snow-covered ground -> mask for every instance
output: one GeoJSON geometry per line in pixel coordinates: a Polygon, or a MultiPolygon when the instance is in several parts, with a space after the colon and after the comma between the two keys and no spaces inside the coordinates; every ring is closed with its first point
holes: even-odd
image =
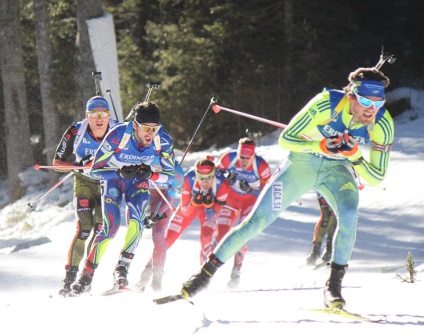
{"type": "MultiPolygon", "coordinates": [[[[158,306],[152,302],[153,298],[179,291],[181,284],[199,269],[199,257],[198,222],[194,223],[168,251],[163,292],[155,294],[149,287],[143,294],[128,293],[106,297],[97,295],[112,285],[112,273],[118,257],[125,230],[124,225],[111,243],[94,277],[92,296],[64,299],[55,295],[63,277],[66,254],[75,229],[72,199],[72,180],[65,181],[62,188],[55,190],[37,202],[33,211],[27,205],[49,189],[46,173],[30,169],[22,175],[29,186],[27,194],[24,198],[0,210],[0,328],[18,333],[31,330],[37,333],[70,333],[91,331],[157,333],[285,333],[334,330],[352,332],[357,329],[367,331],[422,333],[424,329],[424,158],[423,142],[424,113],[417,111],[418,118],[410,120],[407,112],[395,120],[396,137],[388,177],[381,186],[374,188],[367,186],[361,191],[360,216],[356,245],[344,280],[343,294],[351,311],[369,315],[387,315],[386,324],[365,323],[325,314],[314,313],[307,310],[322,307],[322,288],[328,275],[328,268],[313,270],[304,263],[310,251],[313,229],[319,213],[315,194],[311,192],[304,195],[286,211],[262,234],[250,242],[239,288],[233,291],[225,290],[232,265],[231,260],[217,272],[208,290],[195,296],[193,305],[183,301],[158,306]],[[402,282],[399,276],[408,277],[405,262],[409,251],[413,255],[417,280],[414,284],[402,282]],[[25,245],[25,241],[50,239],[50,242],[14,252],[15,245],[25,245]]],[[[274,170],[287,153],[276,145],[278,131],[259,140],[258,154],[264,157],[274,170]]],[[[130,283],[135,284],[152,250],[151,231],[146,229],[130,270],[130,283]]],[[[186,156],[183,167],[188,168],[201,156],[207,153],[217,157],[230,148],[192,153],[186,156]]],[[[0,191],[0,206],[7,201],[6,186],[2,181],[0,191]]]]}

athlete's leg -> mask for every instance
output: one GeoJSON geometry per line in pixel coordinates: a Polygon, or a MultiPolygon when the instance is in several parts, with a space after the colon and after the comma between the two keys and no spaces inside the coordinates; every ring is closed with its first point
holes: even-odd
{"type": "Polygon", "coordinates": [[[160,200],[163,204],[159,207],[158,214],[164,218],[159,219],[152,229],[152,237],[154,245],[152,257],[153,264],[152,262],[153,267],[159,270],[163,270],[164,264],[164,260],[166,251],[166,247],[165,236],[167,227],[169,222],[171,218],[172,212],[168,205],[163,201],[159,198],[155,198],[155,200],[151,200],[152,209],[156,207],[156,205],[160,200]]]}
{"type": "Polygon", "coordinates": [[[102,195],[103,221],[102,229],[96,236],[91,247],[90,252],[85,263],[84,268],[77,282],[72,287],[73,293],[80,294],[88,290],[91,284],[94,272],[106,250],[109,243],[116,234],[119,228],[120,222],[120,205],[122,198],[122,184],[118,183],[118,179],[114,179],[103,182],[104,194],[102,195]]]}
{"type": "Polygon", "coordinates": [[[169,225],[165,233],[166,250],[168,250],[184,231],[192,222],[194,219],[198,218],[198,214],[199,210],[204,210],[203,208],[199,208],[199,209],[195,211],[194,215],[188,216],[184,216],[181,211],[181,207],[179,205],[176,212],[173,215],[170,220],[169,225]]]}
{"type": "Polygon", "coordinates": [[[337,219],[336,219],[334,211],[329,206],[330,210],[330,217],[328,222],[326,243],[324,252],[321,258],[325,262],[329,261],[331,259],[332,251],[332,244],[334,235],[337,225],[337,219]]]}
{"type": "Polygon", "coordinates": [[[201,243],[200,262],[201,266],[207,259],[212,250],[213,246],[213,237],[214,233],[216,230],[216,221],[212,221],[210,220],[205,216],[200,222],[200,243],[201,243]]]}
{"type": "Polygon", "coordinates": [[[121,217],[120,210],[120,204],[122,200],[123,192],[122,185],[119,185],[118,180],[120,179],[112,179],[104,182],[104,193],[102,197],[103,215],[103,221],[102,230],[97,235],[94,240],[88,257],[88,261],[96,265],[99,263],[106,250],[109,243],[115,236],[119,229],[121,217]]]}
{"type": "Polygon", "coordinates": [[[217,259],[222,262],[226,261],[237,252],[251,239],[261,233],[264,229],[275,221],[282,211],[286,209],[290,204],[304,193],[314,187],[316,183],[317,174],[320,166],[320,160],[316,157],[304,154],[296,154],[291,156],[281,168],[271,179],[262,191],[254,206],[249,216],[241,222],[238,226],[233,228],[221,241],[213,252],[217,259]]]}
{"type": "Polygon", "coordinates": [[[322,242],[324,238],[327,231],[328,222],[330,215],[331,209],[324,197],[317,193],[317,198],[320,210],[320,217],[315,225],[313,239],[312,244],[313,244],[311,252],[307,258],[306,261],[307,264],[315,264],[317,260],[321,254],[321,250],[322,242]]]}
{"type": "Polygon", "coordinates": [[[213,275],[222,264],[237,252],[251,239],[260,233],[268,226],[276,220],[280,213],[302,194],[316,186],[318,176],[322,163],[322,159],[313,155],[298,153],[290,153],[289,158],[281,168],[270,180],[262,191],[252,211],[247,218],[242,221],[239,225],[231,230],[221,241],[197,274],[193,275],[188,281],[184,283],[180,293],[187,297],[192,297],[208,285],[213,275]]]}
{"type": "Polygon", "coordinates": [[[358,217],[359,193],[354,178],[343,165],[339,165],[330,169],[331,173],[317,190],[325,197],[327,201],[334,211],[338,224],[333,239],[333,250],[332,261],[340,265],[346,265],[351,255],[356,237],[356,229],[358,217]]]}
{"type": "Polygon", "coordinates": [[[125,197],[127,212],[127,230],[124,239],[124,243],[121,249],[120,257],[114,272],[115,285],[124,286],[128,285],[127,275],[129,268],[138,246],[144,229],[144,222],[150,211],[150,191],[148,181],[140,181],[132,180],[130,181],[126,181],[125,188],[125,197]]]}
{"type": "MultiPolygon", "coordinates": [[[[84,255],[86,241],[90,235],[94,225],[93,212],[96,204],[93,192],[91,186],[92,181],[80,176],[75,178],[74,185],[74,204],[77,221],[77,225],[76,232],[69,249],[68,256],[67,267],[78,267],[84,255]]],[[[96,182],[97,187],[100,185],[96,182]]]]}
{"type": "Polygon", "coordinates": [[[341,293],[342,283],[347,267],[347,263],[350,258],[356,238],[356,229],[358,217],[358,210],[359,198],[357,186],[353,177],[346,167],[341,165],[328,168],[328,174],[322,173],[322,183],[317,189],[326,199],[335,212],[338,222],[338,226],[335,233],[333,243],[333,249],[330,275],[324,290],[324,304],[328,307],[344,307],[345,301],[341,293]]]}
{"type": "Polygon", "coordinates": [[[232,207],[227,204],[222,209],[216,221],[217,223],[217,230],[215,234],[215,239],[216,243],[217,243],[229,232],[237,218],[239,214],[238,210],[232,207]]]}

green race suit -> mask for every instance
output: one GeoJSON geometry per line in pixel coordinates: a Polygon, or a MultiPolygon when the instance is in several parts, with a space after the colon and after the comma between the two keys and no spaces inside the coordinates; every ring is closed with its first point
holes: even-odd
{"type": "Polygon", "coordinates": [[[250,215],[240,224],[228,233],[213,252],[220,261],[225,262],[244,246],[248,241],[256,236],[277,219],[290,204],[307,191],[313,190],[322,194],[335,212],[338,222],[338,226],[334,237],[332,261],[340,265],[346,265],[350,257],[355,241],[359,198],[357,185],[352,172],[352,166],[359,175],[371,185],[377,185],[383,180],[387,172],[390,150],[394,136],[393,120],[385,108],[380,108],[373,122],[368,126],[352,122],[352,116],[349,111],[349,103],[343,91],[327,90],[314,97],[292,120],[280,136],[279,143],[281,147],[291,151],[261,193],[250,215]],[[347,131],[357,139],[360,145],[371,143],[369,162],[364,159],[360,150],[353,156],[348,159],[341,154],[325,155],[320,149],[320,141],[324,138],[336,135],[342,135],[347,131]]]}

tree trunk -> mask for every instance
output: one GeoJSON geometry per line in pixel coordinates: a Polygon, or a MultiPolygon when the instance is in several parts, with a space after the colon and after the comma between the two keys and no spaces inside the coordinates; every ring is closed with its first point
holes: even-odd
{"type": "Polygon", "coordinates": [[[95,88],[92,76],[92,72],[96,72],[95,66],[88,34],[88,28],[85,20],[101,16],[104,13],[101,0],[77,0],[77,38],[76,42],[77,52],[77,68],[76,73],[77,95],[77,105],[81,110],[85,110],[85,102],[95,94],[95,88]]]}
{"type": "Polygon", "coordinates": [[[19,173],[23,171],[34,163],[33,153],[30,143],[30,136],[29,119],[27,109],[27,103],[23,59],[23,53],[20,35],[19,8],[19,1],[13,0],[1,0],[0,5],[0,64],[2,76],[6,125],[7,151],[8,186],[9,198],[11,202],[15,201],[25,194],[25,186],[19,178],[19,173]]]}
{"type": "MultiPolygon", "coordinates": [[[[50,40],[50,36],[48,6],[46,0],[34,0],[35,29],[36,35],[36,51],[37,55],[39,76],[42,105],[43,123],[45,143],[45,152],[48,164],[52,163],[57,144],[60,140],[58,128],[58,119],[54,104],[52,97],[52,48],[50,40]]],[[[51,184],[57,183],[59,177],[59,173],[49,170],[51,184]]]]}

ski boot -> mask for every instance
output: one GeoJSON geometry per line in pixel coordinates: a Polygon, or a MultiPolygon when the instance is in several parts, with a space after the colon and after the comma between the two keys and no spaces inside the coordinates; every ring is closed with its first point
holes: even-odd
{"type": "Polygon", "coordinates": [[[209,260],[205,262],[200,271],[200,272],[194,275],[187,281],[183,285],[181,290],[181,294],[186,298],[192,297],[208,286],[212,277],[219,267],[223,265],[223,262],[219,261],[212,253],[209,260]]]}
{"type": "Polygon", "coordinates": [[[155,269],[154,271],[153,269],[153,276],[151,284],[152,289],[157,292],[162,290],[162,282],[164,273],[163,271],[159,269],[155,269]]]}
{"type": "Polygon", "coordinates": [[[78,270],[78,267],[72,267],[67,265],[65,268],[66,269],[66,273],[65,277],[61,283],[60,290],[59,288],[58,294],[64,297],[66,297],[71,290],[71,284],[75,282],[78,270]]]}
{"type": "Polygon", "coordinates": [[[84,269],[79,278],[75,283],[73,283],[71,287],[72,289],[67,296],[68,297],[75,297],[79,296],[84,293],[88,293],[91,289],[91,284],[95,269],[96,269],[98,265],[90,262],[91,261],[86,260],[84,269]]]}
{"type": "Polygon", "coordinates": [[[309,256],[307,257],[306,262],[308,265],[312,265],[316,263],[317,259],[320,257],[321,253],[321,243],[315,243],[309,256]]]}
{"type": "Polygon", "coordinates": [[[148,283],[149,282],[153,272],[152,267],[148,266],[146,266],[144,270],[143,270],[141,274],[138,282],[136,283],[135,288],[138,291],[143,292],[148,283]]]}
{"type": "Polygon", "coordinates": [[[125,252],[122,252],[119,260],[114,272],[114,283],[115,287],[124,287],[128,286],[129,283],[127,278],[129,267],[134,256],[134,254],[125,252]]]}
{"type": "Polygon", "coordinates": [[[326,244],[326,247],[324,252],[321,258],[321,259],[323,262],[327,262],[331,260],[332,252],[332,240],[328,240],[326,244]]]}
{"type": "Polygon", "coordinates": [[[227,284],[227,288],[230,289],[237,289],[238,285],[239,285],[240,281],[241,272],[239,267],[234,266],[231,273],[229,282],[227,284]]]}
{"type": "Polygon", "coordinates": [[[115,285],[120,287],[124,286],[128,286],[128,278],[127,280],[128,269],[129,265],[124,264],[120,261],[116,267],[115,266],[114,277],[114,283],[115,285]]]}
{"type": "Polygon", "coordinates": [[[334,263],[331,263],[331,271],[330,276],[326,283],[324,290],[324,306],[327,308],[338,308],[343,309],[346,303],[344,299],[341,294],[342,285],[342,281],[346,271],[346,266],[338,265],[334,263]]]}
{"type": "Polygon", "coordinates": [[[68,293],[67,297],[76,297],[89,292],[91,289],[92,276],[90,276],[83,272],[80,276],[78,280],[73,284],[72,285],[72,290],[68,293]]]}

